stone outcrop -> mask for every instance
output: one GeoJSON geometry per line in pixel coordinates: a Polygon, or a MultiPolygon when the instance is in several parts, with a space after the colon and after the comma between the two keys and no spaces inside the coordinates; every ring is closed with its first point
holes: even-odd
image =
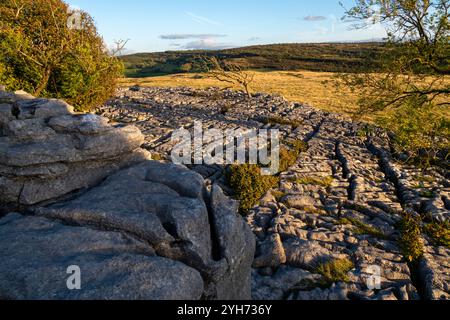
{"type": "Polygon", "coordinates": [[[255,248],[255,239],[249,227],[237,213],[237,203],[226,196],[218,185],[207,185],[201,175],[184,167],[149,160],[151,154],[139,148],[145,138],[135,126],[110,123],[107,119],[97,115],[73,113],[70,106],[58,100],[35,99],[24,93],[1,93],[0,182],[0,203],[4,211],[10,207],[22,213],[7,213],[0,221],[0,298],[13,299],[204,299],[242,300],[251,299],[251,269],[255,248]],[[66,281],[70,276],[66,270],[74,265],[81,271],[81,290],[69,290],[66,281]]]}
{"type": "Polygon", "coordinates": [[[2,151],[0,155],[0,201],[4,211],[38,204],[47,201],[57,200],[61,196],[96,185],[110,174],[120,169],[150,158],[149,153],[139,149],[145,139],[137,127],[118,124],[110,124],[106,118],[91,114],[75,114],[71,106],[60,100],[34,99],[30,95],[0,92],[0,147],[2,151]]]}

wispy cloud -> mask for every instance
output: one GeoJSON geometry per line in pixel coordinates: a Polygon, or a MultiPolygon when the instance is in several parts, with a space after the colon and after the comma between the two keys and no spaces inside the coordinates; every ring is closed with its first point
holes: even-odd
{"type": "Polygon", "coordinates": [[[200,40],[198,41],[194,41],[189,43],[182,47],[185,49],[190,50],[218,50],[232,48],[233,46],[234,45],[223,43],[217,43],[206,40],[200,40]]]}
{"type": "Polygon", "coordinates": [[[206,24],[208,24],[218,26],[222,26],[222,24],[218,22],[202,16],[200,16],[190,12],[187,12],[185,13],[195,21],[199,23],[206,24]]]}
{"type": "Polygon", "coordinates": [[[167,34],[165,35],[160,35],[160,39],[167,40],[177,40],[196,39],[201,39],[216,38],[225,37],[228,35],[220,34],[167,34]]]}
{"type": "Polygon", "coordinates": [[[217,42],[217,40],[213,38],[210,38],[206,39],[202,39],[190,42],[186,44],[182,47],[183,49],[192,50],[217,50],[231,48],[233,47],[233,45],[228,43],[221,43],[217,42]]]}
{"type": "Polygon", "coordinates": [[[250,42],[254,42],[260,40],[260,38],[258,37],[252,37],[247,40],[250,42]]]}
{"type": "Polygon", "coordinates": [[[319,21],[323,21],[327,19],[325,16],[312,16],[310,15],[303,18],[304,21],[314,22],[319,21]]]}

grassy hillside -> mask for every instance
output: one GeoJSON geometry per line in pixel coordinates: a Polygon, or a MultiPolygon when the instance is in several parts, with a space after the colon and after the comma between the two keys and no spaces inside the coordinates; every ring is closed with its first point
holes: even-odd
{"type": "Polygon", "coordinates": [[[171,51],[160,53],[143,53],[124,56],[122,58],[125,65],[125,76],[133,78],[148,77],[198,71],[197,62],[200,55],[213,55],[225,60],[239,65],[246,69],[259,70],[275,70],[282,71],[305,70],[323,72],[349,72],[376,71],[378,67],[378,61],[379,54],[384,48],[383,43],[329,43],[327,44],[279,44],[248,47],[215,51],[171,51]]]}

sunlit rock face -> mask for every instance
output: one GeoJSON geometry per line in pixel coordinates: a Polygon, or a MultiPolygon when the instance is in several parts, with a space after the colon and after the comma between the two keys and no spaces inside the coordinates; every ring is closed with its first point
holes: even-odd
{"type": "Polygon", "coordinates": [[[0,297],[7,299],[201,299],[242,300],[251,299],[251,269],[255,248],[255,238],[249,227],[239,215],[237,203],[226,196],[218,185],[208,185],[201,175],[182,166],[151,161],[149,152],[140,148],[144,141],[144,136],[136,126],[109,122],[107,118],[91,114],[76,114],[68,104],[58,100],[36,99],[24,92],[12,93],[1,91],[0,96],[0,173],[0,204],[4,214],[0,221],[0,297]],[[70,271],[73,267],[80,272],[80,288],[70,289],[70,271]]]}

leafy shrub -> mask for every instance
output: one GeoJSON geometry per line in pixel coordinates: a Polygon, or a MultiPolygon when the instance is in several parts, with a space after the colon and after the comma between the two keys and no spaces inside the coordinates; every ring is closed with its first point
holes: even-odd
{"type": "MultiPolygon", "coordinates": [[[[249,209],[251,209],[265,193],[279,183],[279,176],[265,176],[261,174],[261,168],[257,165],[243,164],[241,165],[235,165],[231,166],[227,173],[228,184],[232,187],[235,192],[236,199],[240,201],[240,210],[242,214],[247,214],[249,209]]],[[[280,151],[280,165],[279,172],[285,171],[295,163],[301,152],[307,150],[307,144],[302,141],[294,140],[290,140],[285,143],[288,148],[282,147],[280,151]]]]}
{"type": "Polygon", "coordinates": [[[443,223],[435,222],[429,224],[424,227],[425,233],[431,238],[434,245],[439,246],[444,246],[450,249],[450,222],[447,221],[443,223]]]}
{"type": "Polygon", "coordinates": [[[378,118],[378,122],[383,126],[390,129],[394,135],[393,142],[398,152],[402,152],[408,154],[411,160],[425,168],[435,163],[440,153],[442,158],[447,158],[450,150],[450,120],[439,110],[441,109],[432,103],[427,103],[418,98],[410,99],[394,110],[386,113],[378,118]]]}
{"type": "Polygon", "coordinates": [[[264,194],[278,183],[278,178],[274,176],[263,176],[261,173],[261,169],[258,165],[245,164],[241,165],[232,165],[227,176],[229,185],[233,188],[236,194],[236,198],[240,201],[240,210],[242,214],[247,214],[249,209],[251,209],[264,194]]]}
{"type": "Polygon", "coordinates": [[[406,213],[403,217],[400,225],[401,235],[399,240],[399,244],[403,255],[408,262],[417,262],[423,255],[423,243],[421,237],[421,229],[418,221],[410,214],[406,213]]]}
{"type": "Polygon", "coordinates": [[[123,67],[119,60],[108,53],[91,17],[85,12],[71,12],[67,4],[61,0],[3,0],[0,5],[0,82],[6,85],[9,90],[23,89],[37,96],[44,96],[65,99],[78,110],[90,110],[95,106],[104,102],[114,91],[116,87],[116,79],[121,75],[123,67]],[[70,21],[75,21],[76,25],[71,25],[70,21]]]}

